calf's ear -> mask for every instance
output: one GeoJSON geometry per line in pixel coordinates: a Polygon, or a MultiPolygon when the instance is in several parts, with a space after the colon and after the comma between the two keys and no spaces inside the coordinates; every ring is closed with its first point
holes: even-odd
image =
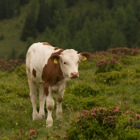
{"type": "Polygon", "coordinates": [[[80,54],[79,52],[79,57],[80,61],[85,61],[90,59],[91,58],[91,54],[87,52],[81,52],[80,54]]]}
{"type": "Polygon", "coordinates": [[[52,55],[51,57],[51,61],[52,60],[54,64],[58,64],[58,62],[60,58],[60,56],[58,55],[52,55]]]}

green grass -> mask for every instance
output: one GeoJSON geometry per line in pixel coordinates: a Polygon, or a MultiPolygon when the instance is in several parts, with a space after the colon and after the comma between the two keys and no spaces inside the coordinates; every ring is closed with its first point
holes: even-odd
{"type": "MultiPolygon", "coordinates": [[[[76,120],[78,114],[84,109],[91,109],[94,107],[104,107],[108,108],[116,105],[124,108],[122,109],[126,111],[130,111],[134,112],[134,116],[138,112],[140,115],[140,97],[139,93],[140,89],[140,84],[139,80],[140,76],[140,55],[135,56],[128,56],[131,63],[123,65],[123,68],[116,73],[120,75],[125,75],[123,78],[123,76],[118,79],[117,78],[112,82],[109,83],[102,81],[102,78],[106,78],[111,75],[115,73],[114,71],[110,72],[102,73],[102,75],[95,74],[96,69],[94,60],[89,62],[85,62],[80,65],[80,77],[77,79],[71,80],[68,84],[66,88],[63,104],[63,116],[61,120],[57,120],[55,114],[55,108],[53,112],[54,124],[52,128],[46,128],[45,124],[45,120],[32,121],[32,108],[29,96],[29,91],[26,77],[23,70],[26,67],[22,67],[23,76],[20,69],[18,69],[11,73],[5,72],[0,72],[0,139],[3,140],[12,140],[10,139],[16,140],[21,138],[23,140],[29,139],[46,140],[46,139],[51,140],[64,139],[67,135],[67,131],[70,126],[72,121],[76,120]],[[29,130],[33,130],[37,130],[37,136],[29,134],[29,130]],[[118,82],[113,82],[116,80],[118,82]]],[[[138,138],[139,140],[140,131],[138,138]]]]}

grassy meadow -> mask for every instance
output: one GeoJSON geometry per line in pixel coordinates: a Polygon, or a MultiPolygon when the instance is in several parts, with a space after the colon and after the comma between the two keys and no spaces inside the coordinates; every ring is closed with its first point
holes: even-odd
{"type": "MultiPolygon", "coordinates": [[[[74,134],[74,123],[77,122],[77,116],[84,110],[92,110],[92,108],[96,108],[100,109],[102,108],[109,109],[115,106],[119,109],[121,115],[117,118],[118,120],[118,125],[115,124],[110,134],[106,135],[109,140],[129,140],[140,140],[140,93],[140,51],[136,49],[129,49],[125,48],[123,49],[117,48],[113,50],[109,50],[105,52],[99,52],[95,53],[90,61],[86,62],[82,62],[79,67],[80,77],[77,79],[71,80],[67,85],[65,92],[63,104],[63,117],[59,120],[56,119],[55,112],[55,108],[53,112],[54,124],[52,128],[46,128],[45,120],[32,121],[32,108],[29,96],[29,92],[25,70],[25,63],[15,68],[10,71],[11,65],[3,70],[4,66],[0,65],[0,140],[48,140],[69,139],[82,140],[91,139],[89,136],[88,138],[79,130],[78,134],[74,134]],[[119,125],[123,126],[122,123],[126,123],[125,127],[120,128],[119,125]],[[116,134],[115,135],[112,131],[115,130],[116,134]],[[123,138],[119,135],[123,134],[123,138]]],[[[96,133],[95,139],[102,140],[106,138],[98,137],[100,134],[96,133]]],[[[100,127],[96,127],[94,122],[91,123],[90,128],[95,126],[98,132],[100,127]]],[[[88,128],[84,127],[84,132],[88,132],[91,133],[88,128]]],[[[55,93],[54,96],[55,99],[55,93]]]]}

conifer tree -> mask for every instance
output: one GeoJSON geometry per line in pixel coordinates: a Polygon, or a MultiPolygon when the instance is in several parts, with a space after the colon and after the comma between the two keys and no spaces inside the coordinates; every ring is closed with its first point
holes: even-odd
{"type": "Polygon", "coordinates": [[[34,1],[32,1],[32,5],[31,10],[27,16],[25,20],[24,26],[22,31],[20,39],[23,41],[26,41],[29,37],[36,38],[37,34],[36,26],[36,22],[37,10],[38,12],[37,7],[38,1],[36,0],[34,1]]]}
{"type": "Polygon", "coordinates": [[[45,29],[47,25],[48,15],[47,13],[50,11],[47,11],[47,3],[46,5],[45,0],[39,0],[39,11],[37,21],[37,29],[39,32],[43,32],[45,29]]]}

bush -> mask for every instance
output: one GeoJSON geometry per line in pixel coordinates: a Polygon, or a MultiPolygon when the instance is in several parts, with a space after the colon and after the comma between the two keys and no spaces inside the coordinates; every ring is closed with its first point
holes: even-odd
{"type": "Polygon", "coordinates": [[[69,110],[73,110],[73,111],[77,110],[81,110],[82,108],[81,104],[80,106],[81,102],[80,103],[81,99],[81,98],[76,96],[72,94],[68,94],[66,93],[64,97],[65,98],[63,102],[63,108],[66,109],[67,108],[69,110]]]}
{"type": "Polygon", "coordinates": [[[4,71],[11,72],[16,68],[22,64],[22,61],[17,59],[18,60],[8,60],[0,59],[0,71],[4,71]]]}
{"type": "Polygon", "coordinates": [[[127,75],[128,74],[124,72],[112,71],[113,72],[102,73],[96,74],[95,81],[98,82],[108,84],[115,84],[119,83],[121,79],[125,78],[127,75]]]}
{"type": "Polygon", "coordinates": [[[87,84],[79,83],[81,84],[74,85],[76,86],[69,88],[71,87],[67,87],[65,91],[65,95],[64,98],[65,98],[63,102],[63,107],[65,108],[69,108],[71,110],[75,110],[88,109],[92,107],[93,106],[98,106],[100,101],[104,100],[104,97],[103,96],[98,98],[97,95],[98,94],[102,91],[96,87],[97,88],[94,88],[90,86],[87,84]],[[95,97],[96,95],[96,99],[95,97]]]}
{"type": "Polygon", "coordinates": [[[120,69],[121,71],[122,66],[121,65],[118,61],[114,55],[110,55],[109,57],[106,57],[99,60],[96,64],[97,68],[96,73],[109,72],[113,70],[119,71],[120,69]]]}
{"type": "MultiPolygon", "coordinates": [[[[128,136],[128,135],[132,137],[130,130],[135,127],[134,126],[132,120],[133,119],[128,117],[130,116],[125,115],[117,106],[113,106],[115,107],[109,109],[101,108],[94,108],[90,110],[83,110],[81,114],[77,117],[76,121],[73,121],[70,128],[68,130],[68,138],[71,140],[79,140],[84,139],[82,140],[92,139],[97,140],[99,139],[104,140],[109,140],[116,137],[117,138],[121,139],[123,138],[126,140],[127,140],[128,136]],[[129,134],[128,132],[129,130],[129,134]]],[[[136,115],[137,119],[140,119],[140,115],[138,114],[136,115]]],[[[138,133],[136,131],[136,134],[134,133],[132,134],[136,135],[138,133]]]]}
{"type": "Polygon", "coordinates": [[[14,140],[14,139],[17,140],[15,139],[19,140],[17,139],[22,140],[26,139],[29,140],[34,140],[38,137],[38,133],[37,130],[31,130],[27,131],[20,129],[21,130],[17,131],[17,134],[12,135],[14,136],[9,137],[14,140]]]}
{"type": "Polygon", "coordinates": [[[124,47],[120,48],[112,48],[107,50],[113,54],[126,55],[136,55],[140,53],[140,50],[137,48],[130,48],[124,47]]]}
{"type": "Polygon", "coordinates": [[[87,61],[89,62],[84,62],[80,63],[79,68],[80,71],[83,70],[93,69],[95,67],[95,63],[94,60],[90,59],[92,60],[87,61]]]}
{"type": "Polygon", "coordinates": [[[14,70],[15,74],[17,74],[19,78],[23,79],[27,79],[26,70],[26,66],[24,64],[18,67],[14,70]]]}
{"type": "Polygon", "coordinates": [[[100,102],[101,101],[97,98],[93,98],[89,97],[85,98],[76,96],[72,94],[68,94],[66,93],[64,97],[65,98],[63,102],[63,108],[65,109],[67,108],[68,110],[79,111],[77,110],[89,109],[93,106],[99,106],[100,102]]]}
{"type": "Polygon", "coordinates": [[[96,61],[96,66],[97,68],[96,73],[100,73],[114,71],[112,70],[119,71],[122,69],[122,64],[131,64],[132,62],[132,58],[131,60],[129,56],[135,55],[139,54],[140,50],[136,48],[131,48],[133,49],[127,48],[112,48],[110,49],[109,49],[105,52],[100,52],[96,53],[93,57],[95,57],[96,61]]]}
{"type": "Polygon", "coordinates": [[[69,89],[69,93],[71,93],[77,96],[82,97],[87,97],[96,96],[97,93],[99,93],[99,89],[94,89],[89,85],[84,83],[80,83],[80,84],[75,85],[73,88],[69,89]]]}

